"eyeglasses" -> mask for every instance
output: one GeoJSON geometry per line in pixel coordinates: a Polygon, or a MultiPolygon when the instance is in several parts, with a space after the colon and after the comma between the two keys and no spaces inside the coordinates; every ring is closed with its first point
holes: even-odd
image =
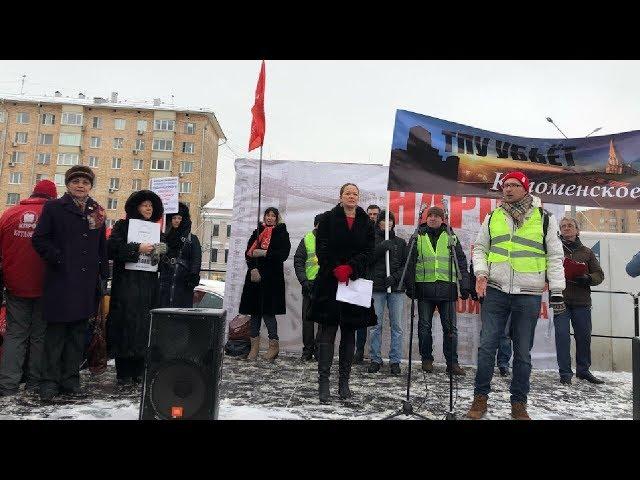
{"type": "Polygon", "coordinates": [[[508,184],[503,184],[503,189],[510,188],[516,188],[520,187],[525,188],[519,183],[506,183],[508,184]]]}

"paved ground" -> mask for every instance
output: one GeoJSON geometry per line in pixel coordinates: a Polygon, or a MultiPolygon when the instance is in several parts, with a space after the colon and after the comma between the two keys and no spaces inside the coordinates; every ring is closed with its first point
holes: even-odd
{"type": "MultiPolygon", "coordinates": [[[[313,362],[301,362],[296,356],[280,356],[273,365],[260,360],[252,364],[240,359],[225,357],[221,387],[220,419],[380,419],[398,410],[406,394],[406,363],[402,365],[403,375],[399,377],[390,376],[387,363],[378,374],[366,373],[366,364],[354,366],[351,384],[354,397],[348,401],[340,401],[337,397],[337,358],[332,371],[331,384],[332,404],[320,405],[317,398],[317,364],[313,362]]],[[[631,391],[632,378],[630,373],[596,372],[607,384],[596,386],[574,378],[573,386],[560,386],[557,373],[552,371],[533,371],[528,408],[533,419],[632,419],[631,391]]],[[[61,397],[48,404],[41,403],[38,398],[23,392],[11,397],[0,398],[0,419],[138,419],[139,390],[130,388],[123,389],[115,386],[115,369],[111,364],[106,373],[96,377],[83,372],[82,377],[85,393],[79,398],[61,397]]],[[[413,362],[411,397],[414,410],[431,419],[443,418],[449,407],[449,381],[442,365],[437,365],[435,374],[424,374],[419,367],[419,363],[413,362]]],[[[509,397],[509,379],[495,376],[489,404],[488,419],[508,419],[510,414],[509,397]]],[[[457,394],[454,389],[455,411],[462,418],[472,401],[474,368],[466,368],[468,374],[457,381],[457,394]]]]}

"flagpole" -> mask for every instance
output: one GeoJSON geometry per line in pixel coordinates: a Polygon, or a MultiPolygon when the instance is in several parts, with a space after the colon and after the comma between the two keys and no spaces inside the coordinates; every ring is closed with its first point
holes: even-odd
{"type": "Polygon", "coordinates": [[[257,224],[258,234],[259,232],[260,227],[260,223],[261,217],[260,219],[261,209],[261,191],[262,169],[262,154],[263,148],[261,144],[260,148],[259,169],[259,174],[258,197],[258,205],[257,224]]]}

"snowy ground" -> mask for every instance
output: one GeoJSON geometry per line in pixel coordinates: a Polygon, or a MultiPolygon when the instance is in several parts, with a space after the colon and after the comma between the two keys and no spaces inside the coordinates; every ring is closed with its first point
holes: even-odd
{"type": "MultiPolygon", "coordinates": [[[[350,386],[355,396],[347,402],[337,399],[337,357],[332,369],[331,393],[334,397],[330,405],[320,405],[317,398],[317,364],[313,362],[301,362],[297,356],[280,356],[273,365],[260,360],[252,364],[240,359],[225,357],[224,361],[219,418],[230,420],[255,419],[380,419],[398,410],[406,394],[406,362],[403,366],[403,376],[390,377],[387,363],[378,374],[366,373],[367,364],[354,366],[350,386]]],[[[535,419],[632,419],[632,377],[630,373],[593,372],[607,382],[597,386],[575,378],[571,386],[560,386],[556,371],[533,371],[528,406],[529,415],[535,419]]],[[[115,368],[110,364],[108,371],[100,376],[92,376],[86,372],[82,372],[84,395],[78,398],[60,397],[51,403],[43,403],[36,397],[21,391],[17,396],[0,398],[0,419],[96,419],[133,420],[138,418],[140,390],[128,388],[124,389],[115,386],[115,368]]],[[[423,374],[419,362],[413,362],[411,399],[415,411],[431,419],[442,419],[449,407],[449,381],[442,365],[437,365],[435,374],[423,374]]],[[[510,377],[502,378],[497,375],[493,380],[487,419],[510,419],[509,390],[510,377]]],[[[457,396],[454,390],[455,410],[459,418],[463,417],[472,400],[474,368],[466,368],[467,375],[458,381],[457,396]]]]}

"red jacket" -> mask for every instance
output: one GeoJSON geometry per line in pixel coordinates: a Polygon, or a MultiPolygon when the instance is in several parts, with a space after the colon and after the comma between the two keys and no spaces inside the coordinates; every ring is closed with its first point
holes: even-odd
{"type": "Polygon", "coordinates": [[[32,247],[32,237],[44,205],[47,199],[34,197],[23,200],[19,204],[5,211],[0,220],[0,256],[2,260],[2,268],[6,289],[14,296],[30,298],[36,298],[42,296],[42,291],[45,265],[43,260],[32,247]]]}

